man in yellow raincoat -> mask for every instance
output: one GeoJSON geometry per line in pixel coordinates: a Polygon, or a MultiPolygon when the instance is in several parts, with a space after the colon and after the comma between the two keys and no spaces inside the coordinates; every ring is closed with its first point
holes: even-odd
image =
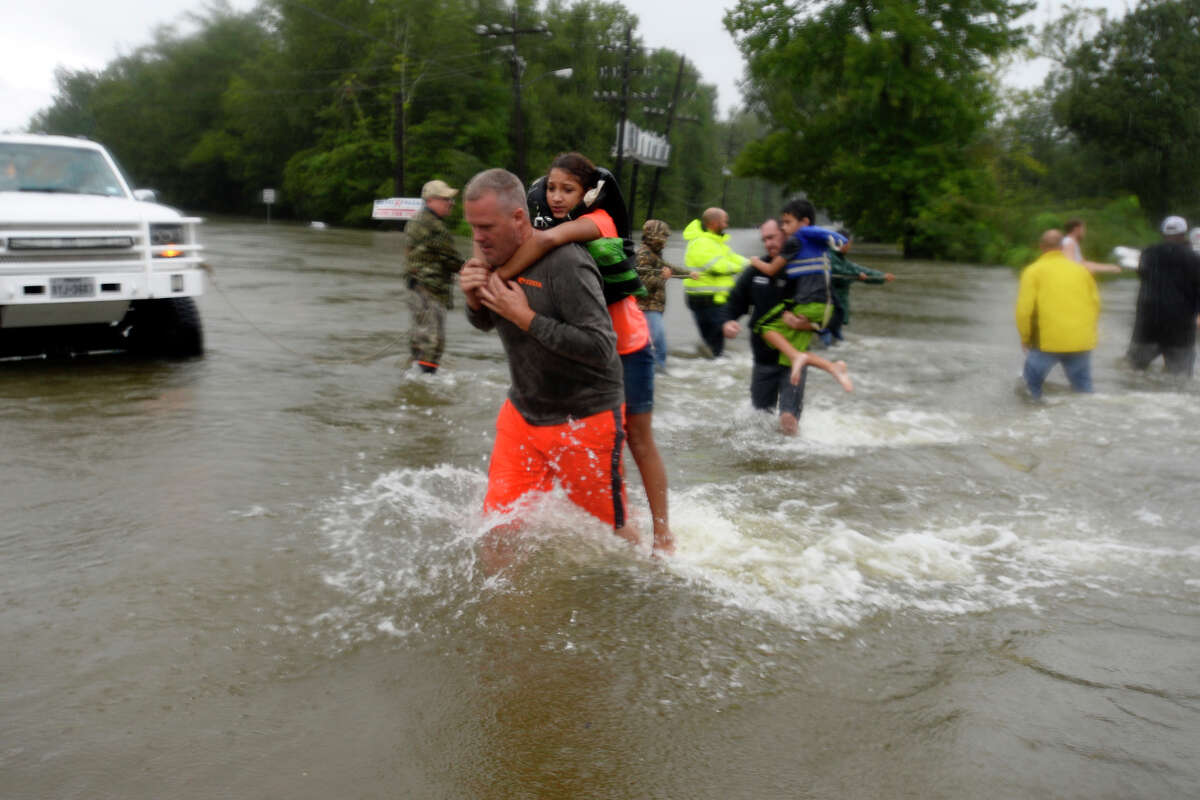
{"type": "Polygon", "coordinates": [[[1041,399],[1044,379],[1056,363],[1061,365],[1073,389],[1078,392],[1093,392],[1090,358],[1097,341],[1097,325],[1100,308],[1099,293],[1093,276],[1086,268],[1067,257],[1062,250],[1062,232],[1054,229],[1045,232],[1038,243],[1043,254],[1022,272],[1015,312],[1015,321],[1026,356],[1023,376],[1032,398],[1041,399]]]}

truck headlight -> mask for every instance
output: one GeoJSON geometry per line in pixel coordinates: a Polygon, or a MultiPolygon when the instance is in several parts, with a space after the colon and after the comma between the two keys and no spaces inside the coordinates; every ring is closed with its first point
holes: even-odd
{"type": "Polygon", "coordinates": [[[174,258],[184,254],[180,246],[185,243],[185,234],[184,225],[177,223],[156,223],[150,225],[150,242],[155,257],[168,258],[174,258]]]}

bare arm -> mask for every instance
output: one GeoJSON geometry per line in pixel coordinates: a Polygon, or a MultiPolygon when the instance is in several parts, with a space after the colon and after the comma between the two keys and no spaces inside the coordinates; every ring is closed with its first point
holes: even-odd
{"type": "Polygon", "coordinates": [[[599,229],[592,220],[578,219],[566,222],[546,230],[534,230],[533,235],[523,242],[506,263],[497,269],[497,273],[505,280],[511,280],[552,250],[564,244],[572,242],[587,242],[601,237],[599,229]]]}
{"type": "Polygon", "coordinates": [[[782,255],[778,255],[769,262],[764,262],[763,260],[756,257],[750,259],[750,264],[758,271],[768,276],[773,276],[779,272],[788,261],[782,255]]]}
{"type": "Polygon", "coordinates": [[[1063,242],[1062,249],[1063,253],[1071,260],[1078,262],[1082,262],[1082,254],[1076,241],[1072,238],[1063,242]]]}
{"type": "Polygon", "coordinates": [[[763,333],[762,339],[773,348],[784,354],[791,362],[802,357],[801,352],[794,347],[779,331],[770,330],[763,333]]]}

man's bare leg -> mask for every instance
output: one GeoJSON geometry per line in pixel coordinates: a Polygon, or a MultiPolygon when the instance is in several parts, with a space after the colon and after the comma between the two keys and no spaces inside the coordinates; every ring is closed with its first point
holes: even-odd
{"type": "Polygon", "coordinates": [[[788,412],[782,412],[779,417],[780,423],[780,428],[782,433],[787,436],[796,436],[798,432],[798,420],[796,416],[788,412]]]}
{"type": "Polygon", "coordinates": [[[484,534],[479,544],[479,556],[484,568],[485,575],[493,575],[509,567],[517,560],[519,553],[518,543],[521,526],[517,523],[513,522],[499,525],[484,534]]]}

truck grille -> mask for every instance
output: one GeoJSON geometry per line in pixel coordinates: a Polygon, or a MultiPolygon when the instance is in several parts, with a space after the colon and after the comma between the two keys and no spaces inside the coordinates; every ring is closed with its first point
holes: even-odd
{"type": "Polygon", "coordinates": [[[0,264],[18,264],[60,263],[67,260],[73,263],[90,262],[137,262],[138,255],[128,248],[123,250],[98,253],[83,253],[72,250],[64,250],[38,253],[24,252],[20,255],[0,254],[0,264]]]}
{"type": "MultiPolygon", "coordinates": [[[[62,230],[64,226],[62,222],[54,223],[43,223],[31,222],[29,223],[0,223],[0,237],[9,231],[36,232],[57,232],[62,230]]],[[[121,232],[137,227],[137,223],[70,223],[70,229],[74,231],[85,231],[89,232],[104,231],[112,231],[121,232]]]]}

